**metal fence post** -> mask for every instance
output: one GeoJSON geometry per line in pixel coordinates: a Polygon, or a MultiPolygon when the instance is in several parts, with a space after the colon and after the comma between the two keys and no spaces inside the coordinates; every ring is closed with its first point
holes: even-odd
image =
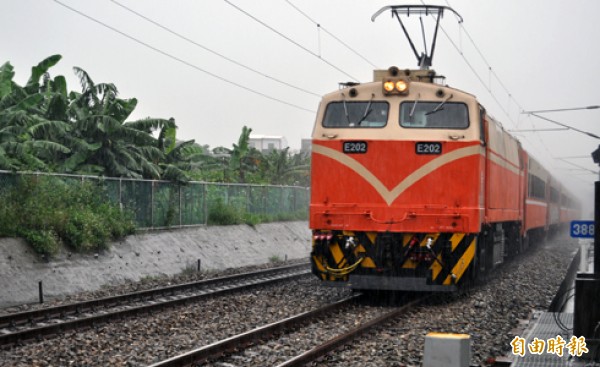
{"type": "Polygon", "coordinates": [[[294,186],[293,193],[293,212],[296,212],[297,210],[297,190],[299,190],[295,187],[294,186]]]}
{"type": "Polygon", "coordinates": [[[226,187],[226,196],[225,205],[229,205],[230,197],[231,194],[230,191],[231,186],[227,184],[226,187]]]}
{"type": "Polygon", "coordinates": [[[248,185],[246,187],[246,210],[249,214],[250,212],[250,193],[251,187],[252,186],[248,185]]]}
{"type": "Polygon", "coordinates": [[[119,178],[119,206],[121,211],[123,211],[124,207],[122,197],[122,180],[123,179],[119,178]]]}
{"type": "Polygon", "coordinates": [[[154,181],[152,181],[150,182],[151,186],[151,203],[150,201],[151,209],[151,222],[150,227],[153,228],[154,226],[154,181]]]}
{"type": "Polygon", "coordinates": [[[268,191],[269,187],[265,186],[264,186],[262,191],[261,204],[261,209],[263,214],[267,214],[267,204],[266,206],[267,201],[268,191]]]}
{"type": "Polygon", "coordinates": [[[208,207],[207,200],[208,202],[207,195],[207,184],[205,183],[202,184],[203,190],[203,200],[204,220],[204,224],[207,225],[208,223],[208,207]]]}
{"type": "Polygon", "coordinates": [[[183,212],[182,203],[182,185],[180,184],[178,184],[179,192],[179,227],[182,227],[183,223],[182,222],[182,210],[183,212]]]}

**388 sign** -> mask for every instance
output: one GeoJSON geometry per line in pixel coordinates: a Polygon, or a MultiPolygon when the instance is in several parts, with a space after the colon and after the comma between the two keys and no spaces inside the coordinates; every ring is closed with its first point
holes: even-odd
{"type": "Polygon", "coordinates": [[[593,238],[595,233],[595,226],[594,221],[572,221],[571,224],[570,231],[571,237],[582,238],[593,238]]]}

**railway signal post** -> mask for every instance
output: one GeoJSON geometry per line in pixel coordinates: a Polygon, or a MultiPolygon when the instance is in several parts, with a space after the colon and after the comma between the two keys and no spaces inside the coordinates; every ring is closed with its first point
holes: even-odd
{"type": "MultiPolygon", "coordinates": [[[[573,334],[579,337],[583,336],[591,350],[595,350],[600,347],[600,308],[598,305],[598,299],[600,299],[600,233],[596,230],[600,222],[600,181],[595,181],[595,200],[593,236],[594,240],[594,257],[593,266],[594,268],[592,273],[579,273],[576,278],[575,285],[575,300],[574,325],[573,334]]],[[[600,147],[591,154],[594,162],[600,165],[600,147]]],[[[598,355],[591,354],[589,357],[594,358],[600,358],[598,355]]]]}

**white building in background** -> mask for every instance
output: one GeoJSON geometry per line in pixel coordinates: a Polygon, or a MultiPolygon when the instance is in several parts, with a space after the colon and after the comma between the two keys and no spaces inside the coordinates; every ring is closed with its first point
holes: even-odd
{"type": "Polygon", "coordinates": [[[307,154],[311,153],[312,149],[312,139],[308,138],[309,139],[301,139],[301,147],[300,151],[307,154]]]}
{"type": "Polygon", "coordinates": [[[266,152],[274,150],[282,150],[288,147],[287,140],[282,136],[277,136],[255,135],[251,134],[249,138],[249,146],[254,148],[262,152],[266,152]]]}

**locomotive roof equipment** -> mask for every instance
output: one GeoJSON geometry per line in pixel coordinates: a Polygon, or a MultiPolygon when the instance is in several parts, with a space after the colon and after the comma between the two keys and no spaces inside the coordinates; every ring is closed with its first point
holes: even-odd
{"type": "Polygon", "coordinates": [[[397,18],[416,58],[421,69],[427,69],[432,66],[432,61],[436,44],[438,31],[440,24],[440,20],[443,16],[445,9],[452,12],[459,18],[459,23],[463,22],[462,17],[453,9],[446,6],[424,5],[396,5],[394,6],[386,6],[377,11],[370,19],[374,22],[379,15],[388,10],[397,18]],[[424,51],[419,54],[415,45],[412,40],[400,15],[404,15],[408,17],[411,15],[419,15],[420,26],[423,39],[423,43],[424,51]],[[428,51],[422,15],[426,16],[430,15],[434,16],[436,21],[434,33],[429,52],[428,51]]]}

